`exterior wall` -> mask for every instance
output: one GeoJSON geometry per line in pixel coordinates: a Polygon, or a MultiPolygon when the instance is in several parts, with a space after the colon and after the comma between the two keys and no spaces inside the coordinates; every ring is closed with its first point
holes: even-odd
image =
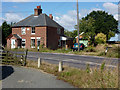
{"type": "Polygon", "coordinates": [[[37,37],[41,37],[40,42],[40,44],[44,44],[46,48],[47,43],[46,45],[46,31],[47,27],[35,27],[35,34],[31,34],[31,27],[26,27],[26,34],[24,35],[20,34],[22,33],[21,28],[22,27],[18,27],[16,28],[12,28],[12,34],[17,34],[21,37],[23,38],[21,39],[26,39],[26,46],[25,44],[26,48],[30,49],[31,47],[31,37],[35,37],[35,46],[37,49],[37,37]],[[28,31],[28,29],[29,29],[29,30],[28,31]]]}
{"type": "Polygon", "coordinates": [[[47,27],[47,47],[51,49],[57,49],[58,47],[58,41],[60,37],[57,33],[57,28],[51,27],[47,27]]]}
{"type": "Polygon", "coordinates": [[[11,38],[9,39],[7,39],[7,48],[10,49],[11,47],[11,38]]]}
{"type": "Polygon", "coordinates": [[[11,46],[11,39],[15,39],[15,47],[16,49],[18,45],[18,41],[14,36],[12,37],[7,39],[7,48],[9,48],[10,50],[11,46]]]}
{"type": "MultiPolygon", "coordinates": [[[[22,35],[21,27],[15,27],[17,28],[12,28],[12,34],[17,34],[21,37],[23,38],[21,39],[26,39],[26,42],[25,47],[29,49],[31,48],[31,37],[35,38],[35,46],[37,49],[37,37],[41,37],[40,41],[40,45],[44,44],[45,47],[53,49],[57,49],[58,47],[58,42],[60,37],[61,36],[57,34],[57,28],[53,27],[35,27],[35,34],[31,34],[31,27],[26,27],[26,34],[24,35],[22,35]]],[[[61,29],[61,35],[64,35],[64,29],[61,29]]],[[[9,43],[9,40],[8,41],[9,43]]]]}

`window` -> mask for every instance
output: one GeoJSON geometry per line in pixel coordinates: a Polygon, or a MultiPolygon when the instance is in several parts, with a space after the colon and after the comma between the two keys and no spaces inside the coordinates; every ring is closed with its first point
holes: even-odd
{"type": "Polygon", "coordinates": [[[21,28],[22,34],[23,35],[27,34],[26,33],[26,30],[25,29],[27,28],[23,27],[21,28]]]}
{"type": "Polygon", "coordinates": [[[31,34],[35,34],[35,27],[32,27],[31,34]]]}
{"type": "Polygon", "coordinates": [[[24,39],[22,39],[22,48],[26,48],[25,47],[26,40],[24,39]]]}
{"type": "Polygon", "coordinates": [[[57,34],[61,34],[61,29],[58,28],[57,30],[57,34]]]}
{"type": "Polygon", "coordinates": [[[40,39],[37,39],[37,45],[39,48],[40,44],[40,39]]]}
{"type": "Polygon", "coordinates": [[[58,45],[60,48],[61,44],[61,40],[58,41],[58,45]]]}
{"type": "Polygon", "coordinates": [[[35,39],[31,39],[31,48],[35,48],[35,39]]]}

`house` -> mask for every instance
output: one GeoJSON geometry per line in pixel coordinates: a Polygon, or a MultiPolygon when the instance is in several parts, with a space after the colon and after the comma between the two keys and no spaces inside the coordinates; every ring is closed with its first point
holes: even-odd
{"type": "MultiPolygon", "coordinates": [[[[84,32],[80,33],[82,34],[79,34],[79,43],[83,43],[85,46],[86,48],[88,45],[88,39],[84,37],[83,33],[84,35],[84,32]]],[[[74,37],[76,38],[76,43],[78,43],[78,36],[74,37]]]]}
{"type": "Polygon", "coordinates": [[[115,36],[110,38],[107,42],[107,43],[111,44],[115,44],[120,43],[120,33],[116,33],[115,36]]]}
{"type": "Polygon", "coordinates": [[[32,48],[36,48],[41,45],[45,45],[43,46],[51,49],[56,49],[60,47],[63,47],[67,45],[67,43],[64,43],[71,39],[68,38],[67,36],[65,40],[64,37],[64,28],[56,22],[53,19],[52,13],[51,15],[50,13],[48,17],[46,14],[42,13],[42,11],[41,6],[36,6],[38,7],[34,9],[34,15],[31,15],[28,17],[13,25],[12,28],[12,34],[10,35],[6,38],[7,40],[7,48],[28,48],[28,49],[32,48]]]}

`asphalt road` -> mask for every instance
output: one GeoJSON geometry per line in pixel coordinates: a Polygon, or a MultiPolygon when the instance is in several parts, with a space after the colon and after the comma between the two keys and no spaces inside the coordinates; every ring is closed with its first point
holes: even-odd
{"type": "Polygon", "coordinates": [[[39,70],[30,68],[21,67],[11,66],[0,66],[0,68],[2,67],[2,88],[74,88],[73,86],[63,81],[59,80],[56,79],[56,77],[50,74],[45,73],[39,70]]]}
{"type": "MultiPolygon", "coordinates": [[[[44,60],[50,63],[58,64],[60,62],[58,61],[63,61],[63,64],[74,67],[85,69],[87,64],[88,64],[92,67],[98,67],[104,62],[105,62],[107,67],[113,68],[117,66],[118,62],[118,59],[116,58],[106,58],[104,57],[90,56],[81,55],[67,54],[51,53],[47,53],[33,52],[28,52],[28,54],[27,59],[30,60],[35,60],[37,61],[39,57],[43,59],[41,60],[44,60]]],[[[16,53],[22,54],[25,52],[18,52],[16,53]]]]}

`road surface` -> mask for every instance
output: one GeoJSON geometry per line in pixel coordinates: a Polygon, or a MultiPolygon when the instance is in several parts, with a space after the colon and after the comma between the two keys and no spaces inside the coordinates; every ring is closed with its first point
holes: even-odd
{"type": "Polygon", "coordinates": [[[2,75],[3,75],[1,79],[2,79],[2,88],[74,88],[73,86],[63,81],[59,80],[56,79],[56,77],[50,74],[45,73],[39,70],[35,69],[22,67],[10,66],[2,66],[2,75]]]}
{"type": "MultiPolygon", "coordinates": [[[[86,64],[90,64],[91,67],[97,67],[95,66],[99,67],[104,61],[106,62],[106,66],[109,67],[113,68],[117,66],[118,62],[118,59],[116,58],[106,58],[104,57],[90,56],[81,55],[67,54],[51,53],[47,53],[33,52],[28,52],[28,54],[27,59],[30,60],[35,60],[37,61],[39,57],[43,59],[41,60],[44,60],[50,63],[58,64],[59,61],[63,61],[64,64],[70,66],[84,69],[85,67],[86,69],[86,64]]],[[[19,54],[23,54],[25,52],[18,52],[19,54]]]]}

